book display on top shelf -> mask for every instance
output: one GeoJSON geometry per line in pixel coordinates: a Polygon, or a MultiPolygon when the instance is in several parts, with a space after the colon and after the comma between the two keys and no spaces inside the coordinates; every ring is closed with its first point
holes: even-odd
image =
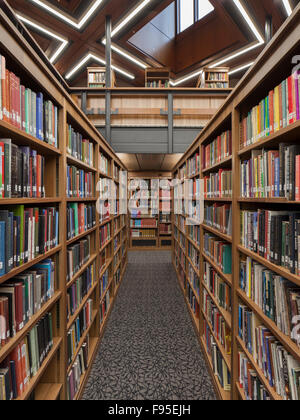
{"type": "Polygon", "coordinates": [[[170,69],[168,68],[146,68],[145,71],[145,87],[150,88],[169,88],[170,86],[170,69]]]}
{"type": "MultiPolygon", "coordinates": [[[[299,400],[300,342],[299,336],[300,266],[299,193],[300,189],[299,166],[300,160],[299,137],[300,102],[299,75],[292,64],[299,48],[299,26],[300,6],[278,32],[254,65],[240,82],[239,86],[196,140],[174,170],[173,177],[183,181],[188,176],[195,179],[195,168],[190,164],[201,148],[201,163],[200,178],[204,180],[204,219],[201,225],[186,226],[187,219],[184,214],[174,216],[173,259],[179,283],[186,297],[193,290],[197,296],[197,273],[200,280],[200,324],[193,311],[191,313],[219,399],[250,400],[299,400]]],[[[184,208],[178,185],[174,190],[174,207],[176,211],[184,208]]],[[[189,298],[186,305],[191,308],[189,298]]]]}
{"type": "MultiPolygon", "coordinates": [[[[105,88],[106,86],[106,67],[89,67],[88,66],[87,71],[88,88],[105,88]]],[[[111,70],[111,87],[115,87],[116,85],[116,79],[114,70],[111,70]]]]}
{"type": "Polygon", "coordinates": [[[229,89],[229,68],[225,67],[216,67],[214,68],[204,68],[198,79],[196,88],[215,89],[229,89]]]}
{"type": "Polygon", "coordinates": [[[103,231],[96,207],[98,196],[97,184],[100,177],[111,180],[113,173],[116,185],[119,171],[126,169],[105,141],[45,67],[18,31],[5,31],[10,22],[2,12],[0,18],[0,31],[4,33],[6,38],[0,37],[0,200],[0,385],[0,400],[39,400],[44,396],[49,400],[80,399],[101,338],[107,317],[111,310],[127,264],[127,220],[118,214],[113,216],[103,231]],[[104,320],[99,294],[100,276],[107,269],[112,284],[114,251],[112,240],[115,236],[119,238],[120,248],[117,282],[108,289],[109,299],[104,296],[106,304],[104,320]],[[9,51],[3,39],[8,41],[9,51]],[[101,251],[99,244],[103,235],[101,251]]]}

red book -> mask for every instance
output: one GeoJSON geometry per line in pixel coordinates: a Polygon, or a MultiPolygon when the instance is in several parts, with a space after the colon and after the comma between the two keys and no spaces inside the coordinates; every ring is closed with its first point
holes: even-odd
{"type": "Polygon", "coordinates": [[[21,114],[21,95],[20,80],[21,79],[16,76],[15,75],[16,83],[16,103],[17,121],[17,125],[19,129],[22,129],[21,114]]]}
{"type": "Polygon", "coordinates": [[[284,127],[283,126],[283,115],[282,98],[282,84],[280,84],[279,87],[279,114],[280,124],[280,128],[284,127]]]}
{"type": "Polygon", "coordinates": [[[294,120],[295,122],[294,115],[294,106],[293,102],[294,92],[294,82],[293,84],[294,79],[291,75],[288,79],[288,125],[293,124],[294,120]]]}
{"type": "Polygon", "coordinates": [[[5,80],[6,84],[5,88],[6,94],[6,108],[7,122],[11,123],[11,112],[10,95],[10,74],[8,70],[6,68],[6,78],[5,80]]]}
{"type": "Polygon", "coordinates": [[[25,107],[25,86],[22,85],[20,88],[21,94],[21,129],[25,131],[26,129],[26,124],[25,107]]]}
{"type": "Polygon", "coordinates": [[[21,347],[19,343],[14,349],[10,355],[10,360],[14,362],[15,366],[16,376],[17,390],[18,398],[22,395],[24,391],[24,387],[22,375],[21,355],[21,347]]]}

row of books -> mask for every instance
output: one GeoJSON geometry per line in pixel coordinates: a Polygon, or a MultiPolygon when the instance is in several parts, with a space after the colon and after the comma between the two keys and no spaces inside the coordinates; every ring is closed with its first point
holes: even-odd
{"type": "Polygon", "coordinates": [[[241,147],[245,147],[257,142],[262,139],[292,124],[300,119],[300,88],[299,90],[300,79],[296,73],[290,76],[269,92],[268,96],[260,101],[261,102],[250,110],[246,118],[243,119],[241,123],[241,147]]]}
{"type": "Polygon", "coordinates": [[[283,267],[287,269],[292,273],[299,275],[300,271],[300,214],[295,212],[283,211],[272,211],[261,209],[255,211],[241,211],[241,244],[248,249],[275,264],[283,267]]]}
{"type": "Polygon", "coordinates": [[[131,227],[140,228],[148,227],[152,228],[157,227],[157,220],[154,218],[145,218],[141,219],[131,219],[130,224],[131,227]]]}
{"type": "Polygon", "coordinates": [[[83,203],[68,203],[67,212],[67,241],[95,227],[96,223],[96,209],[95,205],[91,204],[87,205],[83,203]]]}
{"type": "Polygon", "coordinates": [[[189,262],[188,265],[187,270],[188,277],[198,297],[199,297],[200,293],[200,280],[199,276],[195,271],[193,267],[189,262]]]}
{"type": "Polygon", "coordinates": [[[283,197],[293,201],[300,201],[300,147],[297,145],[288,145],[281,142],[278,150],[252,150],[250,159],[241,163],[241,196],[247,198],[276,198],[283,197]]]}
{"type": "Polygon", "coordinates": [[[172,232],[172,228],[171,224],[167,223],[169,224],[162,224],[162,222],[159,226],[159,233],[163,235],[167,235],[170,234],[171,236],[172,232]]]}
{"type": "MultiPolygon", "coordinates": [[[[185,240],[185,236],[180,232],[179,231],[179,236],[178,240],[183,250],[185,250],[185,246],[186,244],[185,240]]],[[[192,255],[192,250],[191,253],[192,255]]]]}
{"type": "Polygon", "coordinates": [[[100,280],[100,297],[104,297],[103,296],[108,286],[109,282],[109,270],[106,270],[104,274],[102,276],[100,280]]]}
{"type": "Polygon", "coordinates": [[[232,171],[227,169],[221,169],[216,173],[212,173],[208,176],[204,177],[204,198],[232,198],[232,187],[233,189],[232,180],[232,171]]]}
{"type": "MultiPolygon", "coordinates": [[[[196,269],[200,270],[200,254],[198,249],[196,249],[192,243],[188,242],[188,257],[190,258],[196,269]]],[[[182,234],[183,241],[185,245],[185,237],[182,234]]]]}
{"type": "Polygon", "coordinates": [[[187,297],[188,303],[193,313],[197,319],[199,319],[200,313],[200,307],[197,298],[194,293],[193,289],[190,286],[188,282],[187,283],[187,297]]]}
{"type": "Polygon", "coordinates": [[[93,172],[86,172],[74,166],[67,166],[67,187],[66,194],[68,198],[94,198],[93,176],[93,172]]]}
{"type": "Polygon", "coordinates": [[[169,215],[160,214],[159,217],[159,222],[162,223],[171,223],[172,221],[172,217],[173,216],[169,215]]]}
{"type": "Polygon", "coordinates": [[[204,261],[204,275],[203,277],[204,283],[215,298],[219,306],[223,308],[225,311],[230,312],[232,311],[231,287],[225,282],[222,279],[208,262],[204,261]]]}
{"type": "Polygon", "coordinates": [[[264,374],[270,386],[285,400],[299,400],[299,388],[300,364],[282,345],[273,335],[269,330],[262,325],[260,321],[249,308],[239,303],[239,335],[242,340],[255,361],[264,374]]]}
{"type": "Polygon", "coordinates": [[[113,175],[114,179],[118,180],[119,178],[120,169],[114,162],[113,167],[113,175]]]}
{"type": "Polygon", "coordinates": [[[240,288],[253,302],[261,308],[265,315],[273,321],[283,333],[290,337],[295,342],[300,345],[297,334],[297,321],[300,315],[300,287],[269,270],[249,257],[240,260],[240,288]]]}
{"type": "Polygon", "coordinates": [[[9,355],[0,363],[0,384],[3,384],[0,388],[0,400],[13,400],[19,398],[28,388],[31,379],[35,377],[53,346],[53,341],[52,314],[48,313],[34,326],[26,337],[20,341],[9,355]]]}
{"type": "Polygon", "coordinates": [[[95,283],[95,264],[93,263],[84,271],[82,275],[78,277],[74,283],[68,288],[67,293],[67,320],[69,320],[71,316],[73,316],[76,311],[79,307],[83,300],[87,295],[94,285],[95,283]]]}
{"type": "Polygon", "coordinates": [[[78,316],[69,330],[67,334],[67,350],[68,364],[70,365],[75,354],[81,339],[85,331],[87,330],[91,323],[92,319],[93,300],[89,299],[86,303],[78,316]]]}
{"type": "Polygon", "coordinates": [[[94,167],[94,144],[88,140],[84,139],[82,135],[74,130],[69,124],[67,134],[67,153],[86,164],[94,167]]]}
{"type": "Polygon", "coordinates": [[[0,197],[5,198],[45,198],[45,158],[29,147],[14,145],[11,139],[0,139],[0,197]]]}
{"type": "Polygon", "coordinates": [[[191,239],[197,244],[200,245],[200,226],[194,225],[195,226],[191,225],[193,226],[187,226],[187,236],[191,239]]]}
{"type": "Polygon", "coordinates": [[[232,249],[231,245],[221,240],[215,236],[209,233],[204,233],[204,251],[207,256],[214,261],[216,265],[220,267],[220,268],[224,274],[232,274],[232,249]]]}
{"type": "Polygon", "coordinates": [[[25,327],[35,314],[37,314],[45,304],[54,296],[55,288],[55,265],[52,260],[48,259],[33,267],[30,271],[26,271],[6,282],[0,285],[0,348],[4,346],[20,331],[25,327]]]}
{"type": "Polygon", "coordinates": [[[157,80],[159,81],[154,81],[148,82],[146,83],[146,87],[151,88],[168,88],[170,87],[170,83],[169,81],[161,80],[157,80]]]}
{"type": "Polygon", "coordinates": [[[203,170],[221,162],[232,155],[232,134],[231,130],[229,130],[224,132],[209,144],[207,146],[203,146],[203,157],[202,166],[203,170]]]}
{"type": "Polygon", "coordinates": [[[0,210],[0,276],[7,274],[13,269],[26,263],[58,246],[59,233],[58,230],[59,221],[57,209],[53,207],[45,208],[25,208],[23,204],[7,210],[0,210]]]}
{"type": "Polygon", "coordinates": [[[216,306],[211,298],[205,288],[203,290],[203,310],[215,336],[225,351],[226,354],[229,355],[231,354],[231,331],[227,324],[226,324],[225,320],[219,310],[216,306]]]}
{"type": "Polygon", "coordinates": [[[220,72],[212,71],[214,72],[210,72],[206,73],[207,82],[208,81],[228,81],[229,77],[227,72],[220,72]]]}
{"type": "Polygon", "coordinates": [[[105,86],[106,80],[106,72],[101,72],[97,71],[99,72],[89,72],[89,76],[88,83],[91,84],[104,84],[105,86]]]}
{"type": "Polygon", "coordinates": [[[132,228],[131,233],[132,238],[156,238],[156,229],[143,229],[141,230],[137,229],[133,229],[132,228]]]}
{"type": "Polygon", "coordinates": [[[185,162],[182,167],[178,170],[178,178],[181,180],[185,179],[187,176],[187,166],[185,162]]]}
{"type": "Polygon", "coordinates": [[[99,171],[108,176],[110,175],[110,169],[111,161],[102,153],[100,153],[99,158],[99,171]]]}
{"type": "Polygon", "coordinates": [[[205,86],[206,88],[215,89],[228,89],[229,87],[229,83],[227,82],[220,82],[206,81],[205,86]]]}
{"type": "Polygon", "coordinates": [[[90,259],[91,255],[91,239],[90,235],[89,235],[72,245],[67,248],[67,282],[69,282],[81,268],[90,259]]]}
{"type": "Polygon", "coordinates": [[[216,343],[214,338],[206,321],[204,321],[204,338],[206,346],[207,352],[212,360],[213,371],[217,378],[223,390],[229,392],[231,389],[231,375],[229,370],[216,343]]]}
{"type": "Polygon", "coordinates": [[[77,393],[78,393],[81,381],[81,377],[84,375],[87,370],[88,366],[89,346],[89,335],[86,339],[79,351],[75,361],[71,368],[71,369],[67,377],[67,396],[68,400],[74,400],[77,393]]]}
{"type": "Polygon", "coordinates": [[[108,223],[106,224],[100,228],[100,247],[103,247],[111,238],[111,233],[112,235],[111,229],[111,225],[112,224],[108,223]]]}
{"type": "Polygon", "coordinates": [[[200,156],[199,152],[197,152],[188,160],[187,165],[187,175],[190,177],[196,175],[200,172],[200,156]]]}
{"type": "Polygon", "coordinates": [[[37,93],[21,84],[20,78],[6,68],[6,58],[0,54],[0,120],[7,122],[42,141],[44,141],[53,146],[58,147],[58,108],[49,100],[45,100],[42,92],[37,93]]]}
{"type": "Polygon", "coordinates": [[[244,352],[238,352],[239,370],[239,387],[243,390],[246,397],[246,400],[251,401],[270,401],[271,399],[270,395],[265,387],[262,383],[256,372],[253,368],[247,357],[244,352]]]}
{"type": "Polygon", "coordinates": [[[215,203],[211,205],[206,204],[204,208],[204,221],[206,225],[212,227],[225,234],[231,236],[232,234],[232,208],[231,204],[223,204],[215,203]]]}

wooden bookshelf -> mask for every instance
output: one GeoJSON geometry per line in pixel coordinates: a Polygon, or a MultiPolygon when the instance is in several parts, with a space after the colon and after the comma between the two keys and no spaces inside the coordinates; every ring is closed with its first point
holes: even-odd
{"type": "Polygon", "coordinates": [[[200,320],[191,317],[197,331],[212,379],[219,399],[246,400],[247,397],[239,382],[239,367],[238,358],[239,352],[243,353],[272,400],[279,400],[283,399],[270,384],[268,379],[239,335],[239,304],[245,305],[253,314],[260,325],[268,329],[272,335],[295,360],[300,364],[300,349],[294,341],[280,330],[276,323],[271,320],[258,305],[253,302],[240,288],[240,266],[241,258],[249,257],[255,262],[299,287],[300,277],[281,266],[275,264],[241,245],[240,214],[241,210],[299,210],[299,202],[280,198],[241,198],[240,162],[251,158],[252,150],[271,149],[278,149],[279,143],[299,144],[300,120],[296,121],[292,124],[281,128],[276,132],[260,139],[255,143],[242,148],[241,123],[251,109],[259,103],[277,86],[292,73],[292,58],[299,48],[300,6],[298,5],[294,12],[262,52],[251,69],[245,75],[223,105],[197,138],[173,170],[173,178],[183,181],[187,179],[202,178],[221,169],[232,169],[233,187],[232,198],[213,198],[204,200],[205,204],[232,205],[232,235],[225,235],[219,230],[203,224],[199,224],[200,234],[200,243],[188,236],[187,215],[177,216],[176,210],[183,199],[174,188],[173,244],[172,248],[173,262],[181,288],[186,298],[188,279],[187,267],[189,259],[187,243],[191,243],[199,254],[200,262],[199,278],[200,282],[200,320]],[[205,289],[229,326],[231,332],[232,354],[229,359],[215,336],[215,342],[230,370],[231,378],[231,392],[225,391],[221,388],[220,383],[214,372],[212,359],[207,352],[204,325],[205,320],[213,336],[213,330],[202,308],[205,289]],[[232,155],[192,176],[188,176],[186,169],[190,158],[199,152],[202,160],[204,148],[227,130],[232,130],[232,155]],[[207,256],[204,249],[204,232],[213,234],[219,240],[231,245],[232,249],[232,274],[224,274],[220,266],[207,256]],[[212,268],[231,289],[231,299],[232,309],[230,314],[222,309],[204,281],[204,262],[209,263],[212,268]],[[180,233],[186,240],[184,248],[180,239],[180,233]],[[184,227],[180,221],[184,220],[184,227]]]}
{"type": "Polygon", "coordinates": [[[6,57],[6,68],[20,77],[25,86],[36,92],[40,92],[58,108],[58,144],[57,148],[28,134],[5,121],[0,120],[0,138],[10,138],[15,145],[28,146],[45,157],[45,198],[12,198],[0,199],[1,210],[20,205],[28,207],[56,207],[59,212],[59,240],[57,246],[43,254],[37,256],[25,264],[15,268],[0,278],[0,286],[47,259],[51,259],[55,265],[55,289],[54,294],[15,336],[0,348],[0,364],[27,335],[36,324],[48,313],[52,313],[54,345],[35,376],[31,378],[24,392],[18,399],[53,400],[67,400],[67,376],[85,339],[89,335],[89,348],[87,369],[81,378],[79,387],[74,398],[78,400],[81,396],[99,346],[105,325],[113,305],[127,265],[128,245],[127,214],[111,214],[107,221],[100,223],[100,215],[96,211],[96,219],[93,227],[71,239],[67,240],[67,229],[66,218],[68,205],[75,203],[96,204],[100,197],[96,187],[100,177],[114,180],[119,191],[119,171],[126,168],[100,134],[74,102],[66,90],[48,69],[32,47],[12,24],[2,10],[0,10],[0,29],[1,33],[0,54],[6,57]],[[92,318],[91,323],[82,336],[71,363],[68,367],[67,352],[67,338],[68,330],[89,299],[93,299],[92,318]],[[71,165],[81,170],[92,173],[93,195],[89,198],[70,198],[67,194],[67,165],[71,165]],[[67,291],[90,266],[94,266],[94,284],[83,298],[74,314],[67,321],[67,291]],[[86,236],[90,238],[90,256],[77,272],[67,281],[67,248],[86,236]],[[85,139],[89,139],[95,161],[90,165],[68,153],[68,128],[69,124],[85,139]],[[110,286],[110,302],[104,322],[100,323],[100,278],[107,269],[111,280],[118,269],[121,269],[117,288],[112,280],[110,286]],[[100,247],[100,228],[110,222],[112,238],[119,235],[120,240],[118,268],[114,268],[112,239],[100,247]],[[100,164],[101,153],[107,158],[107,166],[103,172],[100,164]],[[106,250],[105,270],[100,264],[100,254],[106,250]]]}
{"type": "MultiPolygon", "coordinates": [[[[169,212],[171,215],[172,208],[172,191],[169,182],[170,182],[170,178],[163,176],[158,177],[156,173],[152,178],[149,174],[147,176],[135,174],[135,175],[129,177],[129,186],[131,181],[144,180],[148,183],[148,192],[144,194],[145,198],[140,199],[144,206],[150,205],[152,204],[157,210],[148,214],[149,216],[142,214],[136,216],[132,215],[130,217],[130,250],[157,250],[161,249],[170,250],[172,246],[172,219],[170,215],[163,214],[169,212]],[[149,229],[155,231],[155,236],[151,237],[136,237],[132,236],[132,230],[139,230],[142,232],[149,229]],[[131,226],[135,219],[143,221],[143,219],[148,219],[155,220],[154,225],[135,227],[131,226]],[[151,183],[157,184],[156,195],[151,197],[151,183]],[[162,184],[164,180],[165,185],[162,184]]],[[[129,192],[129,198],[131,197],[130,190],[129,192]]],[[[143,192],[141,189],[141,195],[143,196],[143,192]]]]}
{"type": "MultiPolygon", "coordinates": [[[[106,87],[106,67],[88,67],[87,70],[87,87],[89,88],[93,88],[93,89],[97,88],[101,89],[106,87]]],[[[114,70],[111,70],[111,84],[110,88],[112,88],[116,87],[116,79],[114,70]]]]}
{"type": "Polygon", "coordinates": [[[154,68],[146,68],[145,71],[145,87],[148,88],[169,88],[170,86],[170,69],[168,68],[158,68],[152,67],[154,68]]]}
{"type": "Polygon", "coordinates": [[[197,83],[197,88],[220,89],[229,89],[229,67],[218,67],[212,68],[204,67],[199,77],[197,83]]]}

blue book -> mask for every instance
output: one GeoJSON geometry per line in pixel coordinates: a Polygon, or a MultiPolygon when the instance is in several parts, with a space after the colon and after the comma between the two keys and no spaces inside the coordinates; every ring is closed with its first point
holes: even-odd
{"type": "Polygon", "coordinates": [[[4,276],[6,273],[6,258],[5,254],[6,250],[5,248],[6,240],[5,242],[6,228],[6,223],[3,221],[1,221],[0,224],[0,242],[1,240],[0,247],[0,276],[4,276]]]}
{"type": "Polygon", "coordinates": [[[52,285],[51,278],[52,278],[52,274],[54,271],[54,264],[52,260],[48,259],[46,260],[45,260],[41,263],[36,265],[33,269],[40,270],[46,270],[47,274],[47,284],[48,282],[47,291],[47,298],[50,299],[54,292],[52,285]]]}

